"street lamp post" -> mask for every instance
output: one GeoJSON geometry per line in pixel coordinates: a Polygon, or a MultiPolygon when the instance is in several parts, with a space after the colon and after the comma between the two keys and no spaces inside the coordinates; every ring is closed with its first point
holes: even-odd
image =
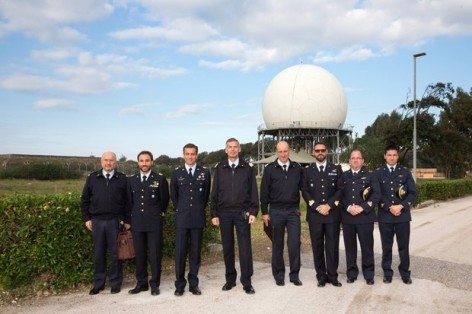
{"type": "Polygon", "coordinates": [[[427,54],[423,52],[422,53],[418,53],[413,55],[414,70],[413,85],[414,83],[413,96],[413,149],[413,176],[416,183],[417,177],[417,125],[416,118],[417,114],[416,101],[416,59],[419,57],[425,56],[427,54]]]}

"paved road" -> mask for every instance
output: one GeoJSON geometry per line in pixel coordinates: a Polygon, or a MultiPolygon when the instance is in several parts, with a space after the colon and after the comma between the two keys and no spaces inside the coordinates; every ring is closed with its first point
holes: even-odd
{"type": "MultiPolygon", "coordinates": [[[[161,286],[161,296],[153,297],[146,292],[132,297],[125,292],[133,285],[129,282],[118,295],[111,295],[108,290],[96,296],[89,296],[86,291],[65,296],[56,296],[21,303],[17,306],[10,306],[0,309],[4,313],[52,313],[56,312],[77,313],[116,313],[123,312],[146,313],[152,312],[169,313],[283,313],[344,312],[377,312],[381,311],[427,313],[471,312],[472,306],[472,196],[448,202],[439,203],[413,211],[411,250],[412,259],[411,264],[413,284],[408,286],[403,284],[397,274],[391,284],[383,284],[381,268],[379,264],[381,251],[378,229],[375,232],[376,282],[374,286],[367,286],[363,280],[359,280],[352,284],[345,283],[345,257],[341,238],[340,280],[344,285],[340,288],[329,286],[318,288],[314,277],[312,254],[303,254],[302,261],[301,279],[304,285],[299,288],[287,283],[284,287],[277,287],[272,278],[270,265],[265,263],[255,263],[255,273],[253,281],[257,294],[250,296],[245,294],[240,284],[229,292],[220,291],[224,280],[224,266],[222,262],[203,267],[201,277],[202,296],[194,296],[187,292],[183,297],[174,297],[173,276],[163,278],[161,286]]],[[[394,271],[398,264],[398,256],[394,256],[394,271]]]]}

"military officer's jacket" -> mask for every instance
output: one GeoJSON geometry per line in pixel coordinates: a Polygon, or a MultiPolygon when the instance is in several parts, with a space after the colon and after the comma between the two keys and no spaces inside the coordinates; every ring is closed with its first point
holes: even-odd
{"type": "Polygon", "coordinates": [[[304,199],[307,204],[307,221],[311,221],[317,223],[330,223],[340,221],[340,214],[339,207],[341,196],[342,174],[342,170],[340,166],[327,161],[326,168],[321,174],[316,164],[313,164],[304,168],[304,171],[302,193],[304,199]],[[328,215],[323,215],[316,211],[317,206],[327,203],[331,208],[328,215]]]}
{"type": "Polygon", "coordinates": [[[417,195],[415,183],[410,170],[398,164],[397,164],[392,174],[389,167],[385,165],[377,169],[375,173],[380,187],[380,191],[381,195],[378,214],[378,221],[387,223],[404,222],[411,221],[410,209],[414,202],[417,195]],[[392,205],[397,205],[400,204],[404,206],[399,216],[395,216],[390,212],[389,207],[392,205]]]}
{"type": "Polygon", "coordinates": [[[359,224],[368,223],[376,221],[376,214],[374,209],[378,202],[380,197],[378,181],[373,173],[369,171],[363,166],[354,177],[352,170],[344,171],[342,178],[342,197],[341,201],[342,205],[341,214],[341,220],[343,224],[359,224]],[[353,215],[347,211],[348,207],[353,204],[361,206],[364,210],[359,215],[353,215]],[[366,199],[363,198],[366,196],[366,188],[369,188],[370,187],[371,191],[366,199]]]}
{"type": "Polygon", "coordinates": [[[211,184],[211,177],[208,169],[199,165],[196,165],[191,178],[184,165],[182,165],[174,170],[171,180],[171,197],[176,213],[176,228],[204,228],[205,224],[205,209],[208,203],[211,184]]]}
{"type": "Polygon", "coordinates": [[[161,224],[161,220],[165,213],[166,212],[169,200],[169,189],[167,179],[162,175],[151,171],[148,178],[145,182],[141,182],[140,172],[128,178],[128,190],[129,200],[131,204],[131,227],[133,231],[157,231],[161,224]]]}

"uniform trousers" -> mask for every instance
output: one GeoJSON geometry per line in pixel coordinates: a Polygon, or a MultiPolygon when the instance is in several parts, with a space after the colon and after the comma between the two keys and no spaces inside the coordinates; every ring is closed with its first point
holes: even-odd
{"type": "Polygon", "coordinates": [[[107,275],[107,250],[110,258],[108,271],[109,285],[113,288],[121,288],[123,279],[122,268],[122,264],[117,257],[117,238],[119,231],[119,219],[112,219],[104,220],[92,218],[92,232],[94,251],[94,282],[93,284],[96,289],[104,287],[107,275]]]}
{"type": "Polygon", "coordinates": [[[225,277],[227,283],[236,283],[237,273],[235,266],[235,245],[234,228],[236,232],[238,243],[239,259],[241,271],[240,280],[243,286],[250,286],[253,273],[253,264],[250,225],[243,211],[234,211],[227,210],[218,212],[220,230],[222,241],[225,266],[225,277]]]}
{"type": "Polygon", "coordinates": [[[357,278],[359,271],[357,264],[357,236],[359,239],[362,256],[362,271],[365,280],[370,280],[374,278],[375,272],[374,255],[373,250],[374,240],[373,235],[374,223],[354,224],[343,224],[343,235],[346,253],[347,277],[352,278],[357,278]]]}
{"type": "Polygon", "coordinates": [[[148,258],[151,270],[151,279],[149,279],[149,285],[151,288],[155,288],[159,287],[162,267],[162,224],[158,231],[147,231],[143,232],[139,231],[133,231],[133,241],[135,248],[136,258],[135,256],[136,271],[137,286],[148,286],[148,258]]]}
{"type": "Polygon", "coordinates": [[[379,227],[382,245],[382,268],[384,272],[384,276],[389,277],[393,277],[393,271],[391,267],[392,261],[392,251],[394,236],[396,236],[400,261],[398,268],[402,278],[410,278],[410,272],[409,268],[410,264],[409,249],[410,227],[410,222],[388,223],[379,222],[379,227]]]}
{"type": "Polygon", "coordinates": [[[324,223],[317,223],[309,222],[309,228],[316,275],[317,281],[335,281],[338,277],[337,271],[339,263],[339,246],[340,226],[340,222],[324,223]]]}
{"type": "Polygon", "coordinates": [[[198,287],[199,282],[198,273],[201,262],[201,251],[203,228],[176,228],[175,255],[175,268],[176,278],[175,285],[176,289],[184,289],[187,282],[185,278],[186,257],[189,256],[189,267],[188,280],[190,287],[198,287]]]}
{"type": "Polygon", "coordinates": [[[301,229],[300,216],[298,208],[278,209],[270,209],[270,219],[273,230],[272,247],[272,273],[276,281],[284,281],[285,273],[285,267],[283,254],[284,252],[284,245],[285,229],[287,229],[287,241],[289,260],[290,270],[289,277],[290,281],[299,280],[300,263],[300,239],[301,229]]]}

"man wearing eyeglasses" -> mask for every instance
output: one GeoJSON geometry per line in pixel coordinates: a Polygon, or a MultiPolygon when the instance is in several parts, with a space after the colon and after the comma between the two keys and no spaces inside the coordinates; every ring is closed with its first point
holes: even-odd
{"type": "Polygon", "coordinates": [[[318,280],[318,287],[324,287],[326,283],[330,283],[334,286],[339,287],[343,285],[338,281],[339,247],[340,221],[339,205],[341,190],[340,191],[342,171],[340,165],[335,165],[327,160],[328,150],[325,144],[318,142],[313,147],[313,154],[316,159],[316,163],[306,167],[304,173],[304,179],[302,193],[307,205],[307,214],[306,219],[309,225],[309,228],[317,280],[318,280]]]}
{"type": "Polygon", "coordinates": [[[353,283],[357,278],[359,271],[357,264],[357,237],[360,243],[362,256],[362,272],[367,285],[373,285],[375,272],[373,245],[374,246],[373,230],[376,219],[375,206],[380,199],[378,182],[372,173],[364,165],[364,160],[360,150],[353,150],[350,155],[349,161],[350,169],[344,172],[342,178],[342,199],[341,219],[343,226],[343,235],[346,254],[347,274],[347,283],[353,283]]]}

